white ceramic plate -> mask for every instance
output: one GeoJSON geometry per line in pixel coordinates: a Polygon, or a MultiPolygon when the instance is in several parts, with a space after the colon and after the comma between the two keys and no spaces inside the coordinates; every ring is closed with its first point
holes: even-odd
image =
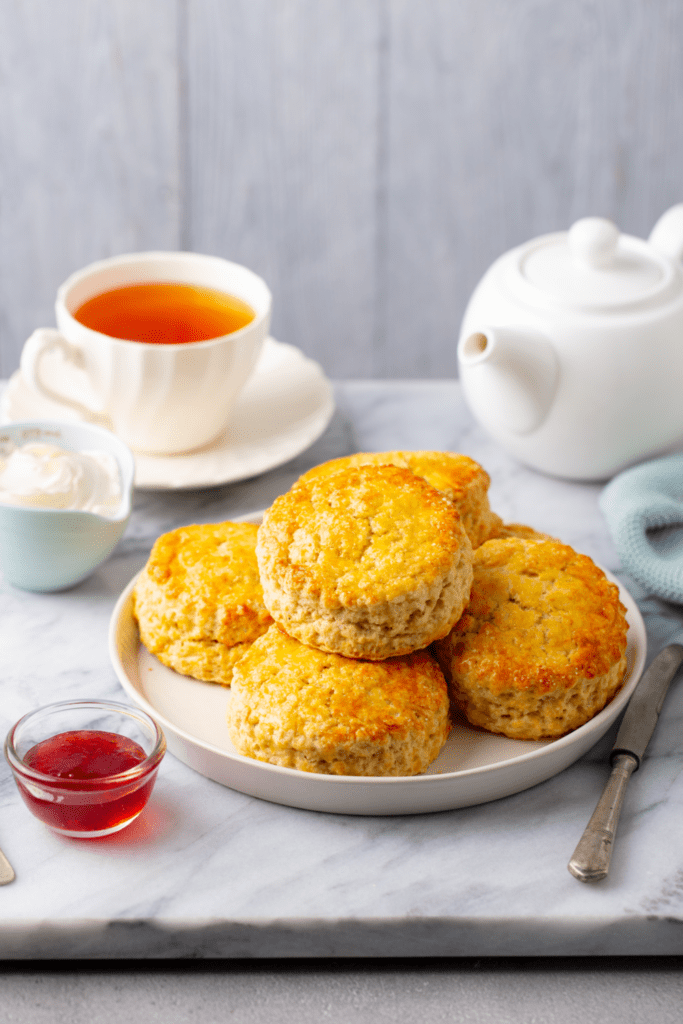
{"type": "MultiPolygon", "coordinates": [[[[256,476],[285,463],[308,448],[326,429],[334,410],[332,387],[317,363],[307,358],[297,348],[268,338],[254,372],[240,396],[229,428],[217,441],[195,452],[181,456],[152,456],[136,454],[136,488],[154,490],[187,489],[230,483],[256,476]]],[[[0,420],[5,423],[39,419],[77,421],[81,419],[75,411],[40,397],[29,388],[19,370],[9,380],[0,400],[0,420]]],[[[97,407],[84,373],[54,355],[45,355],[45,363],[57,390],[71,394],[88,407],[97,407]]]]}
{"type": "Polygon", "coordinates": [[[588,751],[604,734],[625,707],[642,673],[646,652],[646,632],[640,612],[631,595],[620,585],[620,597],[628,611],[628,666],[624,687],[610,704],[592,720],[569,735],[554,741],[518,741],[490,734],[463,721],[456,723],[442,752],[423,775],[406,778],[386,778],[319,775],[271,765],[237,754],[230,740],[225,722],[230,690],[184,677],[161,665],[140,643],[137,626],[132,614],[133,579],[121,596],[112,615],[109,638],[110,656],[119,680],[129,697],[158,721],[166,733],[168,748],[179,759],[204,776],[245,794],[302,809],[361,815],[394,815],[440,811],[487,802],[525,790],[559,773],[588,751]]]}

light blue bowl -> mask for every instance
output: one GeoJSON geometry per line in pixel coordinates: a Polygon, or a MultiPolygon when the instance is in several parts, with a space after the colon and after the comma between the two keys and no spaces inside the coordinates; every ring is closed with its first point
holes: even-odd
{"type": "Polygon", "coordinates": [[[107,559],[123,535],[130,517],[135,467],[133,454],[116,435],[102,428],[87,424],[32,421],[0,426],[0,443],[11,441],[18,445],[36,441],[50,443],[71,451],[100,450],[110,453],[116,460],[120,470],[122,496],[120,509],[116,518],[105,517],[91,512],[10,506],[0,504],[0,566],[6,580],[15,587],[33,592],[50,592],[66,589],[82,581],[107,559]]]}

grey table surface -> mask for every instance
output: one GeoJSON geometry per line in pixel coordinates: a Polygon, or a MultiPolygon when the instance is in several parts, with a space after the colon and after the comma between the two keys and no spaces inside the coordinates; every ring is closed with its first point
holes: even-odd
{"type": "MultiPolygon", "coordinates": [[[[120,959],[106,964],[88,958],[87,949],[71,960],[1,961],[0,1022],[22,1018],[36,1021],[109,1022],[131,1013],[150,1019],[257,1022],[268,1019],[304,1021],[441,1020],[582,1022],[589,1013],[605,1021],[679,1021],[683,990],[680,955],[590,956],[577,943],[570,958],[549,947],[547,956],[483,956],[460,949],[458,956],[415,958],[354,958],[353,949],[334,959],[316,958],[288,959],[287,952],[255,962],[237,958],[198,960],[186,953],[183,959],[143,960],[120,959]]],[[[352,451],[400,448],[440,448],[463,451],[479,458],[492,475],[491,504],[507,519],[522,519],[550,532],[565,530],[565,539],[614,570],[619,569],[608,535],[595,516],[597,485],[583,487],[545,479],[518,466],[484,437],[463,408],[456,382],[343,382],[336,385],[337,413],[325,434],[307,453],[258,479],[200,492],[138,494],[134,519],[117,555],[131,576],[144,558],[151,542],[143,523],[153,520],[159,530],[200,518],[210,522],[218,508],[227,517],[265,507],[311,464],[352,451]]],[[[683,620],[680,609],[665,606],[633,587],[646,621],[651,652],[677,635],[683,620]]],[[[673,936],[681,929],[680,889],[668,875],[658,908],[652,905],[649,918],[665,918],[673,936]]],[[[669,751],[676,779],[681,769],[681,743],[675,738],[669,751]]],[[[651,952],[679,954],[679,938],[654,944],[651,952]]],[[[600,787],[600,772],[588,761],[590,794],[600,787]]],[[[627,842],[623,853],[638,863],[639,850],[627,842]]],[[[671,843],[671,859],[678,864],[678,843],[671,843]]]]}

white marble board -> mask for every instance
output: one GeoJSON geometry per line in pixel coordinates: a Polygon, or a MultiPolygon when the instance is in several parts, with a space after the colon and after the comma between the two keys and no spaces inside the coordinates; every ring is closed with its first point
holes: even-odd
{"type": "MultiPolygon", "coordinates": [[[[0,844],[16,869],[17,881],[0,889],[0,956],[8,959],[225,957],[229,958],[660,954],[683,952],[683,873],[679,851],[683,834],[683,682],[672,687],[646,761],[630,782],[610,875],[605,882],[591,887],[575,881],[565,867],[604,784],[613,730],[566,771],[522,793],[477,806],[429,814],[382,817],[330,814],[267,803],[210,781],[168,754],[148,809],[127,831],[100,841],[60,839],[33,819],[20,801],[8,771],[0,766],[0,844]]],[[[178,524],[238,516],[266,506],[308,465],[357,449],[440,448],[463,451],[479,460],[490,472],[492,506],[506,519],[526,522],[565,540],[614,571],[637,600],[648,630],[648,661],[664,643],[681,638],[682,610],[651,599],[623,575],[596,504],[600,486],[574,484],[543,477],[513,462],[474,426],[454,381],[419,383],[348,382],[335,385],[338,411],[326,433],[306,454],[258,479],[208,490],[173,493],[139,492],[128,533],[110,561],[88,581],[65,594],[32,595],[0,585],[0,641],[3,667],[0,730],[34,706],[70,696],[124,697],[106,650],[109,621],[118,596],[144,563],[155,536],[178,524]]]]}

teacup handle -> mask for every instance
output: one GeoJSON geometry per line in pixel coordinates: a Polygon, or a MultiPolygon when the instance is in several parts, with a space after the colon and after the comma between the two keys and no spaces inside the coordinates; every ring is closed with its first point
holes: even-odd
{"type": "Polygon", "coordinates": [[[67,362],[79,369],[85,369],[85,360],[81,350],[68,342],[58,330],[49,328],[41,328],[34,331],[23,347],[20,362],[21,372],[27,384],[38,394],[52,401],[73,409],[88,422],[110,426],[109,418],[104,414],[96,412],[74,399],[54,390],[45,383],[40,371],[43,356],[54,351],[60,351],[67,362]]]}

